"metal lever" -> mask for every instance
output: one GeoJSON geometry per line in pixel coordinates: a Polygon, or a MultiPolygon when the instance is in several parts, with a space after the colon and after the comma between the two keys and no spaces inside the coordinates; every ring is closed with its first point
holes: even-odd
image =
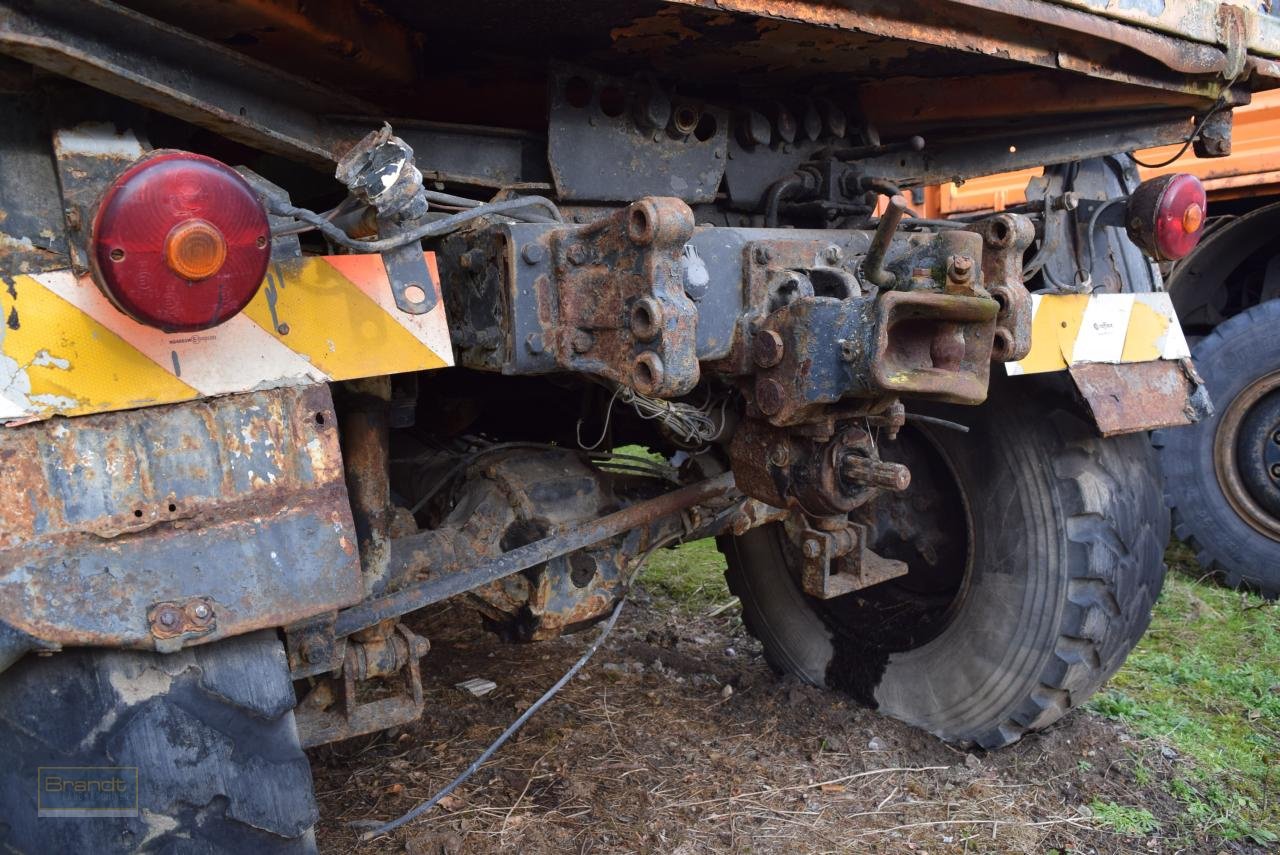
{"type": "Polygon", "coordinates": [[[863,277],[875,285],[885,287],[892,286],[896,281],[896,275],[884,267],[884,261],[893,238],[908,208],[907,200],[900,193],[889,197],[888,207],[880,219],[863,263],[863,277]]]}

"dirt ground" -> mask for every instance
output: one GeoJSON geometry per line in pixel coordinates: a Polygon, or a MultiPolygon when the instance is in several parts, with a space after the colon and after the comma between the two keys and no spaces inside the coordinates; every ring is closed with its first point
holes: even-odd
{"type": "Polygon", "coordinates": [[[418,619],[434,647],[422,664],[428,713],[412,727],[320,748],[312,753],[321,812],[320,851],[449,855],[453,853],[774,852],[1261,852],[1236,843],[1120,831],[1096,818],[1088,806],[1096,802],[1141,806],[1163,823],[1181,808],[1157,782],[1184,760],[1169,747],[1139,739],[1114,722],[1080,709],[1056,726],[999,752],[964,752],[914,729],[770,671],[732,609],[711,617],[682,611],[638,590],[610,639],[586,668],[442,807],[395,834],[359,846],[353,821],[390,819],[427,798],[460,771],[585,649],[596,630],[541,645],[507,645],[485,631],[469,609],[449,604],[418,619]],[[494,680],[498,689],[477,699],[454,685],[473,676],[494,680]]]}

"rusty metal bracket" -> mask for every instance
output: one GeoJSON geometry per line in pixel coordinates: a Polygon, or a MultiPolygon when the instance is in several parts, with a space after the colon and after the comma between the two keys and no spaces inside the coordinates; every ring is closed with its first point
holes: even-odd
{"type": "Polygon", "coordinates": [[[805,593],[821,599],[831,599],[905,575],[909,568],[905,562],[884,558],[867,547],[867,527],[842,519],[832,520],[832,528],[812,527],[804,519],[793,516],[786,523],[787,532],[798,542],[803,559],[801,580],[805,593]]]}
{"type": "Polygon", "coordinates": [[[651,396],[673,397],[690,392],[699,380],[696,340],[697,309],[683,290],[682,250],[693,233],[694,217],[688,206],[676,198],[650,196],[586,228],[553,231],[551,243],[559,321],[548,342],[563,367],[591,371],[651,396]]]}
{"type": "Polygon", "coordinates": [[[559,197],[567,200],[626,201],[649,195],[673,195],[690,202],[713,202],[725,168],[729,121],[728,111],[709,104],[668,94],[653,80],[638,82],[611,78],[586,69],[563,66],[552,69],[549,84],[550,121],[547,156],[559,197]],[[678,187],[670,176],[686,176],[678,187]]]}
{"type": "Polygon", "coordinates": [[[982,274],[984,287],[999,304],[992,346],[992,360],[1000,362],[1016,361],[1025,357],[1031,348],[1032,305],[1029,293],[1023,283],[1023,257],[1035,236],[1034,226],[1028,217],[1016,214],[1001,213],[970,225],[969,230],[982,236],[984,247],[982,254],[982,274]]]}
{"type": "Polygon", "coordinates": [[[325,680],[315,685],[295,710],[299,739],[303,747],[311,747],[374,732],[416,720],[423,712],[424,702],[419,661],[430,649],[429,642],[398,623],[392,633],[348,644],[341,677],[325,680]],[[365,702],[359,699],[358,684],[371,679],[392,676],[403,673],[404,686],[391,696],[365,702]]]}
{"type": "Polygon", "coordinates": [[[980,404],[986,397],[998,303],[990,298],[921,291],[891,291],[878,296],[844,300],[820,297],[801,298],[768,315],[757,334],[755,352],[776,350],[779,355],[772,365],[759,371],[752,392],[752,402],[756,410],[774,425],[795,425],[810,421],[829,405],[849,396],[868,398],[902,395],[965,404],[980,404]]]}

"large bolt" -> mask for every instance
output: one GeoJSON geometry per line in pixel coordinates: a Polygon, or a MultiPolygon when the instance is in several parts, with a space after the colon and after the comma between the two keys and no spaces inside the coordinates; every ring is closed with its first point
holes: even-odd
{"type": "Polygon", "coordinates": [[[805,558],[810,559],[816,559],[821,555],[822,549],[821,544],[815,539],[807,539],[804,543],[802,549],[805,558]]]}
{"type": "Polygon", "coordinates": [[[752,352],[755,363],[762,368],[769,368],[775,366],[782,360],[785,350],[783,339],[779,333],[773,330],[766,329],[757,331],[753,338],[752,352]]]}
{"type": "Polygon", "coordinates": [[[536,243],[531,243],[524,246],[521,253],[523,260],[530,265],[537,264],[543,259],[545,252],[542,246],[536,243]]]}
{"type": "Polygon", "coordinates": [[[155,619],[158,624],[166,629],[172,629],[179,625],[180,620],[180,616],[177,610],[171,606],[166,606],[158,610],[155,619]]]}
{"type": "Polygon", "coordinates": [[[772,252],[767,246],[756,246],[753,251],[753,259],[758,264],[767,264],[772,258],[772,252]]]}
{"type": "Polygon", "coordinates": [[[574,352],[580,354],[588,352],[594,346],[594,337],[590,332],[583,330],[578,330],[573,335],[571,344],[574,352]]]}
{"type": "Polygon", "coordinates": [[[586,262],[587,254],[585,247],[580,244],[573,244],[566,251],[566,257],[569,262],[574,265],[580,265],[586,262]]]}
{"type": "Polygon", "coordinates": [[[785,392],[781,384],[772,379],[765,378],[758,381],[755,388],[756,398],[756,404],[763,413],[770,416],[775,415],[782,410],[785,400],[785,392]]]}

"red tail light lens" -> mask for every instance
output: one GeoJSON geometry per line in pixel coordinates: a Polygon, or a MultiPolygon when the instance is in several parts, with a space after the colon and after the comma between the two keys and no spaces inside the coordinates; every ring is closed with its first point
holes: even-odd
{"type": "Polygon", "coordinates": [[[138,161],[122,173],[106,191],[95,216],[90,252],[95,280],[115,305],[138,322],[167,331],[190,331],[211,328],[238,314],[255,295],[264,278],[271,251],[267,214],[248,184],[233,169],[213,159],[186,152],[158,151],[138,161]]]}
{"type": "Polygon", "coordinates": [[[1204,187],[1196,177],[1188,174],[1177,173],[1162,176],[1143,182],[1131,196],[1127,208],[1128,234],[1143,251],[1158,261],[1170,261],[1182,258],[1193,250],[1203,233],[1207,203],[1204,187]]]}

